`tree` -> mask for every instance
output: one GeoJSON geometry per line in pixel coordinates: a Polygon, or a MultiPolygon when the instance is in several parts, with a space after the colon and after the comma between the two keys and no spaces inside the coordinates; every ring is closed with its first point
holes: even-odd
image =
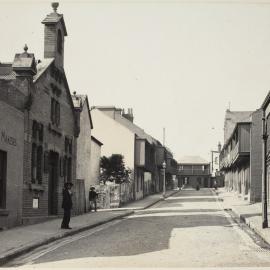
{"type": "Polygon", "coordinates": [[[100,161],[101,174],[100,177],[104,184],[108,181],[112,182],[115,181],[115,183],[120,184],[124,182],[128,182],[130,179],[131,170],[125,167],[124,159],[123,155],[118,154],[114,154],[109,157],[103,156],[100,161]]]}

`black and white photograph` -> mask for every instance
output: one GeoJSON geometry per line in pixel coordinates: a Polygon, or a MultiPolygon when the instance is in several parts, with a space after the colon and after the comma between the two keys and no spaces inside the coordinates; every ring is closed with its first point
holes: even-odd
{"type": "Polygon", "coordinates": [[[0,269],[236,269],[270,269],[270,26],[270,0],[64,0],[55,2],[40,0],[0,0],[0,269]]]}

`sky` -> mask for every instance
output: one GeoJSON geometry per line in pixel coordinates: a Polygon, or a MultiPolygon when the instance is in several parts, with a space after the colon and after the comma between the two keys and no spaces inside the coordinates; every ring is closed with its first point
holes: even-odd
{"type": "MultiPolygon", "coordinates": [[[[270,1],[149,1],[101,1],[92,1],[61,1],[57,12],[63,14],[68,34],[65,40],[65,70],[71,91],[88,95],[90,106],[104,106],[111,105],[121,108],[133,108],[134,122],[151,135],[162,142],[164,127],[166,131],[165,143],[172,151],[176,159],[186,155],[198,155],[210,161],[210,150],[216,150],[219,140],[223,145],[223,131],[225,111],[230,108],[232,111],[255,110],[260,107],[270,88],[270,1]]],[[[28,52],[34,53],[37,60],[43,58],[44,26],[40,23],[52,10],[50,1],[0,1],[0,62],[12,62],[15,54],[22,52],[25,42],[29,48],[28,52]]]]}

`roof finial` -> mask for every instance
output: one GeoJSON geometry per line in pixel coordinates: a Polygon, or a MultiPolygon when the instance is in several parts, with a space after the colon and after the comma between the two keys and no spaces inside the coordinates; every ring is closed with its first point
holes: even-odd
{"type": "Polygon", "coordinates": [[[28,50],[28,48],[27,43],[26,45],[25,43],[24,50],[26,54],[28,50]]]}
{"type": "Polygon", "coordinates": [[[57,2],[52,2],[52,4],[51,5],[55,13],[57,13],[57,9],[59,5],[59,3],[57,2]]]}

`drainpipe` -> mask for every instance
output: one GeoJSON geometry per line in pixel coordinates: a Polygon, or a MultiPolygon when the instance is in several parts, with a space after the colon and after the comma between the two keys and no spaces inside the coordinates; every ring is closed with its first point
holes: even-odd
{"type": "Polygon", "coordinates": [[[268,137],[267,132],[267,124],[265,116],[265,110],[263,110],[262,125],[262,137],[263,141],[262,146],[262,228],[268,228],[268,222],[267,203],[267,162],[266,158],[267,154],[267,141],[268,137]]]}

